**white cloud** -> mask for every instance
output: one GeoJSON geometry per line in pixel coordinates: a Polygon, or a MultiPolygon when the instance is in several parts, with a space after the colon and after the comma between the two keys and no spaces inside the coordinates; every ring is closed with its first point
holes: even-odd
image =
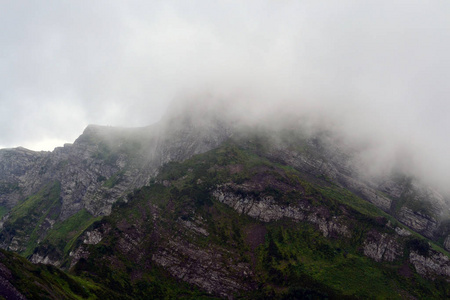
{"type": "Polygon", "coordinates": [[[377,149],[385,149],[383,160],[394,159],[397,145],[407,145],[417,153],[424,172],[439,179],[450,169],[448,130],[450,126],[450,87],[447,82],[450,77],[450,1],[351,1],[313,1],[131,1],[89,1],[61,2],[3,1],[0,13],[0,41],[2,45],[0,60],[0,142],[7,147],[22,145],[47,145],[46,149],[74,140],[88,123],[124,126],[141,126],[157,121],[173,98],[192,91],[204,91],[245,101],[255,99],[272,107],[282,105],[282,100],[289,100],[294,110],[324,113],[353,138],[369,137],[378,143],[377,149]]]}

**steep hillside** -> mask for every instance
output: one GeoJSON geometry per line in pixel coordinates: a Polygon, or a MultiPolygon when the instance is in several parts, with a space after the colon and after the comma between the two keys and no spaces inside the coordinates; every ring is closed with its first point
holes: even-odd
{"type": "Polygon", "coordinates": [[[0,247],[19,253],[35,263],[51,264],[81,278],[97,282],[101,288],[126,298],[145,298],[149,295],[180,297],[269,297],[288,298],[304,296],[339,298],[347,297],[438,298],[449,295],[450,264],[448,254],[443,248],[450,250],[450,207],[448,199],[413,177],[398,173],[377,177],[366,176],[358,160],[358,150],[349,146],[332,131],[312,130],[297,122],[286,122],[289,126],[239,124],[207,107],[203,110],[176,110],[156,125],[140,128],[121,128],[89,126],[75,142],[49,152],[34,152],[21,148],[0,150],[0,247]]]}
{"type": "Polygon", "coordinates": [[[74,243],[62,266],[79,276],[83,276],[136,297],[145,297],[142,291],[165,290],[164,286],[158,284],[154,274],[162,269],[181,281],[189,283],[207,292],[220,297],[283,298],[306,296],[328,297],[333,299],[352,298],[441,298],[450,296],[450,259],[425,239],[411,231],[378,208],[338,185],[260,156],[252,151],[231,142],[220,148],[181,163],[168,163],[152,184],[129,195],[126,202],[117,202],[111,215],[92,224],[74,243]]]}
{"type": "Polygon", "coordinates": [[[31,182],[25,186],[21,186],[21,179],[26,175],[29,170],[38,165],[42,165],[44,161],[50,154],[47,152],[35,152],[21,147],[14,149],[0,149],[0,156],[0,215],[3,216],[10,208],[15,206],[23,197],[23,194],[30,193],[28,186],[32,184],[31,182]],[[28,188],[27,192],[23,190],[28,188]]]}
{"type": "MultiPolygon", "coordinates": [[[[66,145],[51,152],[34,152],[22,148],[0,150],[0,165],[2,169],[0,183],[2,187],[0,211],[4,216],[0,223],[0,247],[28,255],[50,232],[55,226],[60,227],[67,223],[72,224],[81,217],[89,219],[111,213],[111,205],[130,192],[147,184],[158,172],[159,167],[170,161],[181,161],[192,156],[215,148],[231,136],[241,142],[249,142],[247,146],[269,159],[288,165],[310,175],[327,179],[349,190],[395,217],[409,227],[435,241],[450,250],[450,242],[448,220],[450,215],[448,200],[411,177],[396,174],[390,177],[367,179],[361,175],[355,162],[355,150],[344,146],[329,133],[319,132],[307,135],[302,133],[302,127],[295,130],[264,130],[256,128],[242,128],[232,127],[223,121],[214,119],[210,120],[176,115],[150,127],[133,129],[124,129],[109,127],[89,126],[73,145],[66,145]],[[52,186],[58,187],[58,195],[44,192],[52,186]]],[[[82,228],[66,228],[74,233],[82,228]]],[[[76,221],[80,227],[85,223],[76,221]]]]}
{"type": "Polygon", "coordinates": [[[208,130],[204,130],[206,124],[200,124],[192,120],[185,120],[181,123],[174,122],[169,116],[159,124],[150,127],[129,129],[95,126],[88,126],[84,132],[72,145],[68,144],[51,152],[34,152],[21,148],[0,150],[0,188],[2,188],[0,198],[0,212],[3,218],[0,222],[0,247],[28,255],[33,248],[56,226],[66,226],[62,223],[70,223],[86,213],[92,217],[110,214],[112,204],[132,191],[145,185],[156,175],[160,166],[169,161],[180,161],[190,157],[194,154],[205,152],[218,146],[230,134],[220,123],[208,124],[208,130]],[[47,192],[54,187],[58,190],[56,194],[47,192]]]}
{"type": "Polygon", "coordinates": [[[169,298],[182,298],[189,299],[213,298],[198,290],[186,284],[179,283],[162,272],[152,272],[156,275],[147,286],[152,286],[152,289],[139,290],[144,286],[140,285],[136,286],[136,293],[128,294],[114,286],[108,287],[92,280],[86,276],[82,277],[67,273],[51,265],[39,264],[33,264],[22,257],[18,255],[4,250],[0,250],[0,299],[95,299],[136,299],[136,295],[141,295],[144,299],[153,298],[161,298],[160,295],[169,298]]]}
{"type": "Polygon", "coordinates": [[[0,250],[0,299],[107,299],[121,296],[121,295],[105,288],[89,280],[83,279],[66,273],[52,266],[46,265],[34,265],[19,255],[2,250],[0,250]]]}

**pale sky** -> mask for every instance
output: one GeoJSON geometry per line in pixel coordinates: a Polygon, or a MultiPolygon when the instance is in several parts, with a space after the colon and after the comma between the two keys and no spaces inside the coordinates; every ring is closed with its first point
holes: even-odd
{"type": "Polygon", "coordinates": [[[43,1],[0,0],[0,148],[22,146],[35,150],[49,150],[75,140],[89,123],[118,126],[145,126],[158,121],[171,101],[191,91],[201,91],[231,95],[243,90],[261,102],[280,103],[286,99],[300,103],[305,107],[326,111],[335,118],[344,120],[341,125],[354,136],[370,134],[381,140],[401,138],[428,155],[424,159],[449,152],[448,132],[450,128],[450,1],[150,1],[88,0],[72,1],[49,0],[43,1]]]}

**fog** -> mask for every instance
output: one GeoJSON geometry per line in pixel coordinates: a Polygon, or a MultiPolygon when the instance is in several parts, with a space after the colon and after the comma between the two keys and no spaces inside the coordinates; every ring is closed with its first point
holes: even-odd
{"type": "Polygon", "coordinates": [[[22,146],[36,150],[48,150],[74,140],[89,123],[117,126],[144,126],[158,121],[174,99],[189,99],[198,94],[206,103],[212,99],[226,100],[229,106],[238,116],[260,120],[269,113],[283,120],[286,113],[299,115],[331,128],[365,149],[362,155],[372,172],[389,171],[393,166],[418,175],[443,188],[447,188],[450,168],[450,143],[447,132],[450,127],[450,84],[450,1],[270,1],[71,1],[17,1],[1,1],[0,18],[0,39],[2,46],[0,60],[0,147],[22,146]]]}

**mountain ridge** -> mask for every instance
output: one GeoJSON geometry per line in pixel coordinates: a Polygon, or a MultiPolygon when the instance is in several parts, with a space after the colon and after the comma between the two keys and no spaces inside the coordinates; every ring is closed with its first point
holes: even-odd
{"type": "MultiPolygon", "coordinates": [[[[118,204],[112,215],[93,225],[80,237],[69,264],[80,273],[106,268],[103,277],[109,276],[108,261],[115,261],[114,265],[129,264],[121,256],[132,257],[135,264],[150,266],[154,264],[164,267],[173,276],[222,297],[233,297],[235,293],[254,298],[257,290],[276,295],[288,293],[284,287],[290,282],[297,282],[297,271],[308,281],[303,287],[320,287],[317,291],[326,291],[331,298],[340,298],[351,295],[350,290],[362,298],[368,283],[355,278],[349,283],[339,273],[333,264],[361,263],[361,268],[365,268],[372,264],[371,260],[378,262],[387,268],[402,269],[405,261],[411,261],[424,276],[430,276],[437,279],[448,276],[449,264],[447,255],[441,256],[432,250],[424,240],[415,236],[391,217],[343,189],[330,183],[326,189],[321,183],[321,178],[314,185],[302,178],[302,174],[286,166],[280,165],[231,144],[194,157],[182,163],[172,163],[165,166],[157,177],[157,181],[131,195],[129,201],[118,204]],[[336,277],[332,280],[302,271],[306,259],[308,268],[324,268],[336,277]],[[426,267],[426,260],[434,255],[438,255],[433,259],[435,268],[426,267]],[[306,243],[293,237],[298,234],[304,236],[306,243]],[[344,290],[335,285],[334,280],[345,286],[344,290]],[[324,280],[329,283],[322,286],[318,283],[324,280]],[[286,266],[287,261],[292,265],[292,270],[286,266]],[[278,286],[284,292],[275,292],[278,286]],[[270,242],[270,231],[274,240],[270,242]],[[323,261],[316,266],[316,261],[323,261]]],[[[382,277],[377,266],[374,279],[378,281],[382,277]]],[[[386,289],[392,284],[384,285],[381,280],[378,287],[386,289]]],[[[411,291],[406,283],[405,290],[411,291]]],[[[119,273],[127,279],[126,273],[119,273]]],[[[430,289],[430,295],[436,295],[430,289]]]]}
{"type": "MultiPolygon", "coordinates": [[[[365,268],[371,263],[360,257],[367,257],[378,263],[394,262],[411,264],[415,269],[402,267],[405,272],[426,278],[448,278],[450,271],[447,252],[438,246],[450,250],[450,229],[448,200],[413,177],[402,174],[393,174],[383,178],[369,178],[364,176],[357,163],[357,150],[350,147],[328,130],[311,130],[297,121],[285,126],[258,125],[235,122],[231,123],[228,115],[217,113],[214,106],[194,114],[183,115],[182,111],[166,115],[158,124],[137,128],[118,128],[90,124],[75,142],[48,152],[37,152],[21,148],[0,150],[0,205],[3,216],[0,223],[0,247],[20,253],[35,263],[51,264],[82,276],[97,278],[93,266],[102,263],[99,254],[106,253],[116,262],[134,270],[136,262],[123,261],[114,254],[121,253],[133,261],[132,255],[145,256],[142,263],[163,269],[174,277],[221,297],[231,297],[235,294],[251,292],[263,285],[274,293],[277,285],[268,269],[283,273],[290,285],[299,278],[285,274],[278,264],[286,261],[295,265],[300,262],[287,260],[279,251],[301,258],[282,242],[270,242],[270,235],[280,232],[302,247],[303,259],[310,259],[310,245],[302,244],[294,235],[305,234],[321,241],[321,251],[335,251],[337,262],[344,263],[347,253],[340,250],[339,239],[353,241],[355,229],[349,219],[370,229],[358,231],[365,239],[351,242],[355,247],[349,250],[365,268]],[[121,208],[131,207],[143,197],[153,199],[143,220],[128,216],[132,223],[122,224],[118,220],[121,208]],[[230,239],[246,250],[237,256],[252,262],[227,270],[234,262],[228,258],[229,245],[225,247],[230,239]],[[211,215],[223,221],[223,232],[203,227],[211,215]],[[179,255],[192,263],[198,260],[201,269],[184,270],[179,255]],[[212,237],[216,253],[222,253],[220,259],[202,244],[216,234],[223,238],[212,237]],[[152,242],[143,236],[145,222],[157,226],[148,234],[156,239],[152,242]],[[274,255],[277,260],[259,266],[255,259],[274,255]],[[166,222],[184,234],[182,238],[168,238],[178,234],[163,226],[166,222]],[[290,229],[300,225],[301,231],[284,231],[279,226],[285,219],[290,229]],[[224,220],[226,215],[244,226],[236,229],[224,220]],[[250,281],[242,284],[235,279],[238,273],[245,273],[250,281]],[[224,279],[212,281],[202,275],[201,270],[214,277],[224,279]],[[149,252],[139,246],[142,241],[155,251],[149,252]],[[161,196],[159,200],[147,193],[149,189],[161,196]],[[260,276],[271,278],[265,286],[260,276]],[[175,216],[175,224],[165,215],[175,216]],[[123,239],[117,246],[110,241],[123,239]],[[198,217],[189,212],[202,211],[198,217]],[[431,240],[430,244],[418,233],[431,240]]],[[[347,294],[325,278],[300,272],[311,284],[342,296],[347,294]]],[[[120,282],[134,281],[122,269],[120,282]]],[[[103,265],[106,277],[113,270],[103,265]]],[[[125,291],[135,290],[127,285],[120,284],[125,291]]],[[[421,294],[410,290],[408,282],[404,288],[413,294],[421,294]]]]}

